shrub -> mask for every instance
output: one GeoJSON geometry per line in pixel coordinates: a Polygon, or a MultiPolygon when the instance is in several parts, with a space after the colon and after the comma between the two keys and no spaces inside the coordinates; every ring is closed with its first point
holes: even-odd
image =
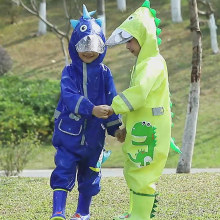
{"type": "Polygon", "coordinates": [[[12,61],[10,57],[4,48],[0,46],[0,76],[4,74],[10,70],[12,66],[12,61]]]}
{"type": "Polygon", "coordinates": [[[38,133],[41,140],[44,141],[49,140],[51,137],[53,129],[53,115],[57,102],[57,98],[59,91],[59,87],[58,82],[54,81],[46,80],[22,80],[16,77],[8,76],[4,76],[0,78],[0,139],[2,142],[11,141],[11,134],[13,134],[17,137],[21,138],[25,136],[28,132],[38,133]]]}
{"type": "Polygon", "coordinates": [[[7,176],[11,176],[19,174],[24,168],[24,167],[27,163],[33,154],[35,150],[39,147],[39,142],[37,138],[37,136],[32,133],[27,133],[25,137],[18,139],[12,134],[11,136],[11,140],[6,142],[7,143],[0,143],[1,156],[0,157],[0,165],[3,169],[6,175],[7,176]]]}

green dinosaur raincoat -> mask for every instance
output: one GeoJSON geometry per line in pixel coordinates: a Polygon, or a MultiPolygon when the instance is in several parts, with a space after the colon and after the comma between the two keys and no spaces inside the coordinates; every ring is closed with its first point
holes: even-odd
{"type": "Polygon", "coordinates": [[[131,190],[136,193],[147,194],[155,194],[155,183],[160,176],[165,165],[169,151],[171,134],[171,117],[168,78],[167,67],[165,61],[159,52],[158,45],[161,39],[156,36],[161,30],[157,28],[158,20],[155,14],[155,10],[150,10],[146,7],[140,7],[127,19],[118,28],[125,31],[137,39],[141,47],[137,60],[132,72],[130,87],[114,98],[112,105],[113,110],[117,114],[122,114],[127,133],[123,149],[126,159],[124,169],[124,174],[128,185],[131,190]]]}

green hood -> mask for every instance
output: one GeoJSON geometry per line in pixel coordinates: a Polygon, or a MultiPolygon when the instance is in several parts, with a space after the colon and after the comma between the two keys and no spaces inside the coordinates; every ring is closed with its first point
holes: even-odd
{"type": "MultiPolygon", "coordinates": [[[[142,61],[151,57],[157,56],[159,53],[159,49],[157,45],[161,43],[161,39],[156,36],[161,33],[161,29],[157,27],[160,23],[160,19],[156,18],[156,12],[154,9],[150,8],[150,3],[149,1],[145,1],[143,5],[139,8],[124,21],[113,33],[113,35],[118,33],[120,32],[116,30],[120,30],[125,31],[132,36],[137,39],[141,47],[141,50],[138,57],[138,63],[142,61]]],[[[125,43],[126,39],[123,38],[123,34],[120,35],[122,39],[121,43],[125,43]]],[[[127,42],[130,38],[127,37],[127,42]]],[[[115,45],[120,43],[118,41],[115,45]]],[[[110,45],[113,46],[114,44],[110,45]]]]}

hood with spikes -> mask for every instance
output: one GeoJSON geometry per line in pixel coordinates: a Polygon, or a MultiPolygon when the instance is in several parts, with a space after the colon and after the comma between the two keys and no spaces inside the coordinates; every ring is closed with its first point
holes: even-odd
{"type": "Polygon", "coordinates": [[[69,53],[71,58],[75,63],[82,62],[78,55],[78,52],[90,51],[94,51],[100,53],[99,57],[92,63],[101,63],[103,60],[106,52],[105,41],[105,37],[101,28],[102,24],[100,19],[95,19],[90,16],[94,15],[95,11],[89,12],[88,11],[85,5],[83,5],[83,16],[78,20],[70,20],[70,22],[74,30],[71,37],[69,45],[69,53]]]}
{"type": "Polygon", "coordinates": [[[124,21],[112,34],[105,44],[108,46],[113,46],[119,44],[124,43],[128,41],[133,37],[137,39],[141,47],[141,50],[138,57],[139,60],[145,59],[149,57],[155,56],[160,52],[158,47],[161,43],[161,39],[158,37],[162,30],[158,28],[160,21],[156,16],[156,11],[150,7],[150,1],[146,0],[140,8],[139,8],[124,21]]]}

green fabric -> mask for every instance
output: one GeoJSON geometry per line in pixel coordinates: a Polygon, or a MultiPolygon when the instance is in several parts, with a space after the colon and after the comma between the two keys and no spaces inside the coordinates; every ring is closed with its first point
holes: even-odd
{"type": "Polygon", "coordinates": [[[153,213],[155,213],[155,211],[152,212],[154,203],[155,197],[150,197],[135,195],[134,193],[133,198],[133,206],[131,214],[129,218],[129,220],[150,220],[150,217],[151,219],[153,213]]]}
{"type": "Polygon", "coordinates": [[[145,194],[154,194],[156,189],[155,183],[159,178],[165,165],[168,155],[170,145],[171,131],[171,118],[170,105],[169,90],[168,75],[166,63],[162,56],[160,55],[158,45],[158,39],[157,34],[161,31],[156,27],[161,21],[153,16],[157,15],[150,9],[149,1],[145,1],[144,6],[140,7],[119,26],[119,28],[129,33],[138,40],[141,48],[136,64],[133,68],[130,85],[130,87],[122,92],[123,95],[117,96],[113,99],[112,108],[116,114],[122,114],[127,133],[123,149],[126,159],[124,169],[124,174],[129,188],[138,193],[145,194]],[[141,130],[140,134],[133,134],[133,129],[137,123],[139,124],[144,122],[149,123],[156,129],[156,147],[151,148],[148,140],[155,137],[144,134],[141,130]],[[152,112],[152,108],[157,108],[159,107],[163,107],[164,111],[163,115],[157,116],[153,116],[152,112]],[[141,158],[140,153],[146,154],[141,158]],[[137,158],[141,159],[141,162],[137,162],[137,158]]]}

